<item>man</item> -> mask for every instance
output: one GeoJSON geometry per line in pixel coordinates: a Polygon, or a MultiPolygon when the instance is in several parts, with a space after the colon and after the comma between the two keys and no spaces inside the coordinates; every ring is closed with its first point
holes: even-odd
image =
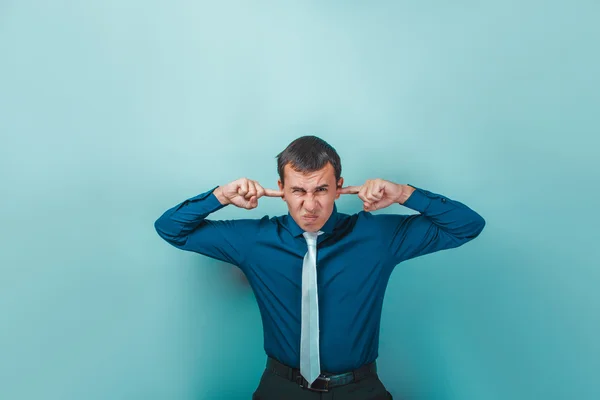
{"type": "Polygon", "coordinates": [[[378,354],[380,320],[385,289],[394,267],[401,262],[424,254],[457,247],[477,237],[484,227],[484,219],[464,204],[414,186],[379,179],[367,180],[363,185],[343,187],[340,158],[333,147],[316,136],[305,136],[295,140],[278,156],[279,190],[266,189],[255,181],[243,178],[188,199],[165,212],[154,224],[158,234],[177,248],[195,252],[236,265],[244,272],[255,294],[264,327],[264,349],[267,355],[267,365],[252,399],[262,400],[281,399],[392,399],[377,374],[376,361],[378,354]],[[262,196],[282,198],[288,205],[289,214],[272,218],[228,220],[209,220],[207,216],[228,205],[249,209],[256,208],[262,196]],[[337,212],[335,202],[341,194],[356,194],[363,202],[363,211],[350,215],[337,212]],[[371,211],[382,209],[397,202],[420,213],[412,215],[386,214],[373,215],[371,211]]]}

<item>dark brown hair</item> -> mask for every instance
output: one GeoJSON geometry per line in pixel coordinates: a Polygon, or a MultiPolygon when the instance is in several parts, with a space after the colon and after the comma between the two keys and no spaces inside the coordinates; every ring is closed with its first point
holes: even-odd
{"type": "Polygon", "coordinates": [[[323,140],[315,136],[304,136],[295,140],[288,145],[284,151],[277,155],[277,164],[278,172],[282,185],[284,185],[284,168],[289,162],[292,169],[299,172],[306,173],[314,172],[323,168],[330,162],[335,172],[336,185],[341,176],[341,163],[339,155],[333,147],[323,140]]]}

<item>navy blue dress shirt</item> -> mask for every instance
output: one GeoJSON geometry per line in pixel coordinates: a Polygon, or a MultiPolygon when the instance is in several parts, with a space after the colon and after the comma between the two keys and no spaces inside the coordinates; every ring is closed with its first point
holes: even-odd
{"type": "MultiPolygon", "coordinates": [[[[460,246],[478,236],[485,224],[484,219],[474,211],[458,201],[415,187],[416,189],[403,205],[420,213],[411,215],[393,214],[374,214],[362,211],[352,215],[337,212],[335,204],[332,214],[322,229],[317,244],[317,274],[319,301],[320,353],[321,371],[331,373],[346,372],[373,361],[378,357],[380,322],[385,290],[394,267],[401,262],[422,255],[460,246]]],[[[177,248],[197,253],[238,266],[245,274],[257,300],[264,328],[264,349],[266,354],[289,366],[299,368],[301,320],[301,291],[303,259],[307,251],[307,244],[300,228],[290,215],[252,219],[222,220],[206,219],[209,215],[224,207],[213,193],[216,188],[188,199],[168,210],[155,222],[156,231],[165,240],[177,248]]]]}

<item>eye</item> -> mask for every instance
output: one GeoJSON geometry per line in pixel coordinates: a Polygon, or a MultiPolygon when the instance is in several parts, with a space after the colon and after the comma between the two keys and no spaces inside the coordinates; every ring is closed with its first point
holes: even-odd
{"type": "Polygon", "coordinates": [[[318,191],[327,191],[327,189],[325,188],[319,188],[318,191]]]}

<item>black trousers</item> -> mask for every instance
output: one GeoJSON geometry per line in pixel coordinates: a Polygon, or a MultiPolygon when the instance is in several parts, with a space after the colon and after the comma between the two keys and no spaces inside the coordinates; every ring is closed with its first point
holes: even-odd
{"type": "Polygon", "coordinates": [[[266,368],[258,386],[252,397],[252,400],[390,400],[393,398],[380,380],[377,374],[372,375],[357,382],[353,382],[349,384],[332,388],[327,392],[318,392],[309,390],[301,387],[296,383],[275,374],[266,368]]]}

